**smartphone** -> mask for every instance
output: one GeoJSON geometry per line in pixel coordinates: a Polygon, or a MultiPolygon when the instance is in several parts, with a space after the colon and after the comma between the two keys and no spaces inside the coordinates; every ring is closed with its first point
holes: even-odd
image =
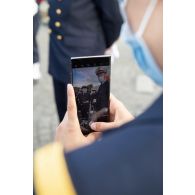
{"type": "Polygon", "coordinates": [[[102,56],[97,56],[75,57],[71,57],[72,75],[72,83],[74,88],[76,100],[78,117],[82,133],[85,135],[87,135],[93,131],[90,127],[90,123],[95,122],[109,122],[109,108],[110,86],[111,64],[111,56],[107,55],[102,56]]]}

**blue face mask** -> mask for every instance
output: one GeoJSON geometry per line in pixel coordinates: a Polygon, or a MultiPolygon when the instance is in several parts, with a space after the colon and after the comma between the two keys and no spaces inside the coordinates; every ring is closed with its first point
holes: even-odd
{"type": "Polygon", "coordinates": [[[142,37],[143,34],[149,19],[156,5],[157,1],[158,0],[151,0],[150,4],[149,4],[147,9],[140,26],[137,32],[133,34],[130,27],[126,22],[123,27],[122,35],[125,40],[131,48],[134,56],[138,64],[145,74],[149,76],[155,83],[161,86],[163,86],[163,76],[162,72],[159,67],[152,55],[147,45],[142,37]]]}

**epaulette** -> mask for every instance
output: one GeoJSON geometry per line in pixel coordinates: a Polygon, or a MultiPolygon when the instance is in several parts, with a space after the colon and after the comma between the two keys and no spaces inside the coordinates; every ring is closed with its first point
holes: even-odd
{"type": "Polygon", "coordinates": [[[34,185],[36,193],[36,195],[76,195],[76,191],[75,190],[69,174],[66,162],[64,158],[64,156],[63,147],[58,143],[54,143],[47,145],[40,149],[39,149],[35,152],[34,159],[34,185]]]}

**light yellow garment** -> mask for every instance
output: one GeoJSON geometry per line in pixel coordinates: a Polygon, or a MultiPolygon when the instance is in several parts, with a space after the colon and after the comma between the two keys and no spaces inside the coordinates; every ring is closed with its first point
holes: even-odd
{"type": "Polygon", "coordinates": [[[76,195],[76,191],[75,190],[68,171],[66,163],[64,159],[63,149],[61,145],[57,143],[53,143],[46,146],[36,151],[34,157],[34,183],[36,194],[37,195],[76,195]]]}

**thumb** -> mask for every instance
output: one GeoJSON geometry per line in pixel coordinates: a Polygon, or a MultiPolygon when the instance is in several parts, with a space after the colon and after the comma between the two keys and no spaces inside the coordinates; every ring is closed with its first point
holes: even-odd
{"type": "Polygon", "coordinates": [[[107,130],[110,129],[118,127],[118,124],[115,122],[108,122],[110,123],[106,122],[95,122],[91,124],[90,127],[95,131],[102,131],[102,132],[107,130]]]}

